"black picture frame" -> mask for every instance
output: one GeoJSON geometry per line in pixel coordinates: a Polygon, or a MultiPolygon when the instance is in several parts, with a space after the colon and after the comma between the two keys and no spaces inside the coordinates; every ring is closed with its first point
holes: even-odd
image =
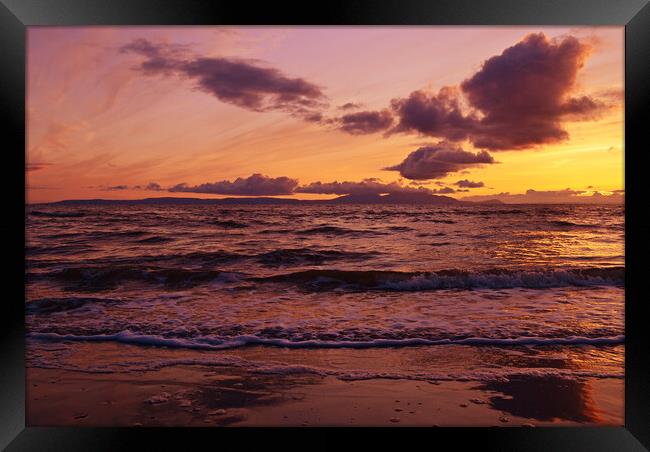
{"type": "MultiPolygon", "coordinates": [[[[8,190],[3,202],[5,215],[1,223],[4,254],[3,287],[8,289],[1,303],[0,354],[0,447],[9,450],[116,450],[138,448],[149,450],[175,449],[202,440],[215,447],[223,447],[225,438],[238,441],[237,448],[245,450],[263,438],[244,429],[40,428],[25,427],[25,332],[24,319],[25,261],[25,75],[26,27],[37,25],[218,25],[222,24],[323,25],[625,25],[625,124],[626,218],[625,239],[626,271],[625,426],[618,428],[497,428],[375,429],[363,439],[389,446],[392,441],[402,447],[415,446],[413,432],[424,445],[454,444],[454,449],[470,446],[493,450],[570,451],[635,451],[650,448],[650,396],[649,335],[643,314],[647,299],[643,291],[643,245],[647,230],[641,221],[645,205],[642,157],[650,90],[650,8],[647,0],[454,0],[443,1],[407,0],[378,1],[340,0],[317,3],[288,4],[185,0],[0,0],[0,113],[5,129],[2,144],[8,190]]],[[[291,444],[312,448],[339,447],[339,437],[313,428],[291,430],[291,444]],[[308,443],[301,443],[305,434],[317,436],[308,443]]],[[[280,440],[281,429],[263,429],[269,445],[280,440]]]]}

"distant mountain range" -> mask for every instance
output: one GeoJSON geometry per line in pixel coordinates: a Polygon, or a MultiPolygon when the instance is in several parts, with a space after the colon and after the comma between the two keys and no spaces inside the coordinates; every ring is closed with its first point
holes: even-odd
{"type": "MultiPolygon", "coordinates": [[[[261,205],[276,204],[395,204],[439,204],[450,205],[477,204],[476,202],[460,201],[451,197],[421,193],[393,193],[385,195],[372,194],[362,195],[347,195],[328,200],[303,200],[283,198],[259,197],[211,199],[191,198],[163,197],[132,200],[92,199],[66,200],[46,204],[53,205],[124,205],[155,204],[211,205],[216,204],[220,205],[243,204],[261,205]]],[[[490,200],[477,203],[481,204],[504,204],[499,200],[490,200]]]]}

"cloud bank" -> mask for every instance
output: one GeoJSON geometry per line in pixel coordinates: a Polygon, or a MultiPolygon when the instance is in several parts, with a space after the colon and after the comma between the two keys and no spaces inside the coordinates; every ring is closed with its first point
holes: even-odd
{"type": "Polygon", "coordinates": [[[298,187],[295,191],[297,193],[353,195],[388,194],[393,193],[427,193],[432,194],[439,191],[421,187],[406,186],[397,182],[383,183],[380,179],[374,178],[368,178],[358,182],[352,182],[348,181],[340,182],[337,181],[324,183],[319,181],[298,187]]]}
{"type": "Polygon", "coordinates": [[[589,203],[605,203],[618,204],[624,202],[624,192],[617,190],[611,193],[591,192],[567,188],[562,190],[557,190],[539,191],[531,189],[522,194],[511,194],[508,192],[504,192],[493,195],[482,195],[468,196],[461,198],[464,200],[478,202],[492,200],[498,200],[507,203],[536,204],[589,203]]]}
{"type": "MultiPolygon", "coordinates": [[[[576,79],[591,51],[590,45],[571,36],[549,39],[543,32],[526,35],[520,42],[483,62],[479,70],[456,86],[443,87],[436,93],[418,89],[405,97],[393,99],[386,109],[348,112],[359,108],[361,104],[350,101],[336,108],[345,114],[327,119],[324,114],[328,106],[327,98],[319,86],[302,78],[289,76],[256,60],[192,55],[187,46],[153,43],[145,39],[137,39],[120,48],[120,52],[135,54],[145,58],[136,69],[147,75],[176,76],[193,81],[198,88],[224,102],[254,111],[283,111],[307,121],[331,125],[348,134],[359,135],[383,132],[385,136],[401,133],[410,133],[451,141],[469,140],[475,147],[493,151],[522,149],[564,141],[569,138],[565,122],[597,118],[610,104],[604,100],[576,93],[576,79]]],[[[602,99],[610,99],[604,92],[602,99]]]]}
{"type": "Polygon", "coordinates": [[[377,121],[380,111],[358,113],[359,117],[340,117],[336,122],[340,130],[353,134],[365,134],[384,132],[386,136],[398,133],[411,133],[453,141],[468,140],[476,147],[494,151],[523,149],[563,141],[570,138],[564,124],[568,121],[596,119],[608,106],[608,102],[588,96],[575,94],[577,74],[590,54],[590,46],[571,36],[549,39],[542,33],[528,35],[515,45],[486,60],[478,71],[456,87],[443,87],[436,93],[419,90],[411,92],[407,97],[393,99],[388,109],[381,111],[381,121],[377,121]]]}
{"type": "Polygon", "coordinates": [[[206,194],[240,195],[247,196],[263,196],[286,195],[292,194],[298,185],[298,180],[285,177],[281,177],[273,178],[257,173],[245,178],[238,178],[233,181],[229,181],[225,180],[212,183],[206,183],[193,186],[183,183],[169,188],[168,191],[173,192],[201,193],[206,194]]]}

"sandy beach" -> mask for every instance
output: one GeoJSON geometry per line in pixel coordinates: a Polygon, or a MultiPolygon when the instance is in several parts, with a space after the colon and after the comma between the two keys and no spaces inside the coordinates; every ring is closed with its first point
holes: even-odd
{"type": "MultiPolygon", "coordinates": [[[[231,365],[208,365],[205,354],[178,350],[152,349],[147,352],[159,359],[163,355],[176,364],[156,369],[121,372],[99,371],[98,367],[92,372],[67,369],[28,368],[27,421],[30,426],[282,426],[409,426],[436,427],[472,425],[480,426],[617,425],[623,424],[623,378],[603,378],[564,379],[552,376],[519,376],[491,381],[450,381],[374,378],[351,380],[342,377],[313,374],[306,370],[323,362],[322,352],[258,348],[237,350],[238,358],[249,363],[263,355],[270,359],[282,358],[294,364],[283,371],[269,367],[255,369],[231,365]]],[[[133,346],[114,344],[93,344],[81,347],[66,360],[70,367],[91,348],[105,361],[134,358],[143,351],[133,346]]],[[[337,350],[334,360],[366,353],[367,351],[337,350]]],[[[234,352],[227,357],[236,363],[234,352]]]]}

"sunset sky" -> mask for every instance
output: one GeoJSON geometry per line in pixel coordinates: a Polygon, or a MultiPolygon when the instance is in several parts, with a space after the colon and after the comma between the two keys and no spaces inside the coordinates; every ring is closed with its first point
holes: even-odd
{"type": "Polygon", "coordinates": [[[601,195],[620,197],[624,188],[623,145],[623,85],[624,27],[555,28],[551,27],[32,27],[28,28],[27,153],[27,198],[29,203],[88,198],[275,196],[318,199],[353,193],[420,191],[462,198],[469,196],[503,197],[507,201],[595,199],[601,195]]]}

